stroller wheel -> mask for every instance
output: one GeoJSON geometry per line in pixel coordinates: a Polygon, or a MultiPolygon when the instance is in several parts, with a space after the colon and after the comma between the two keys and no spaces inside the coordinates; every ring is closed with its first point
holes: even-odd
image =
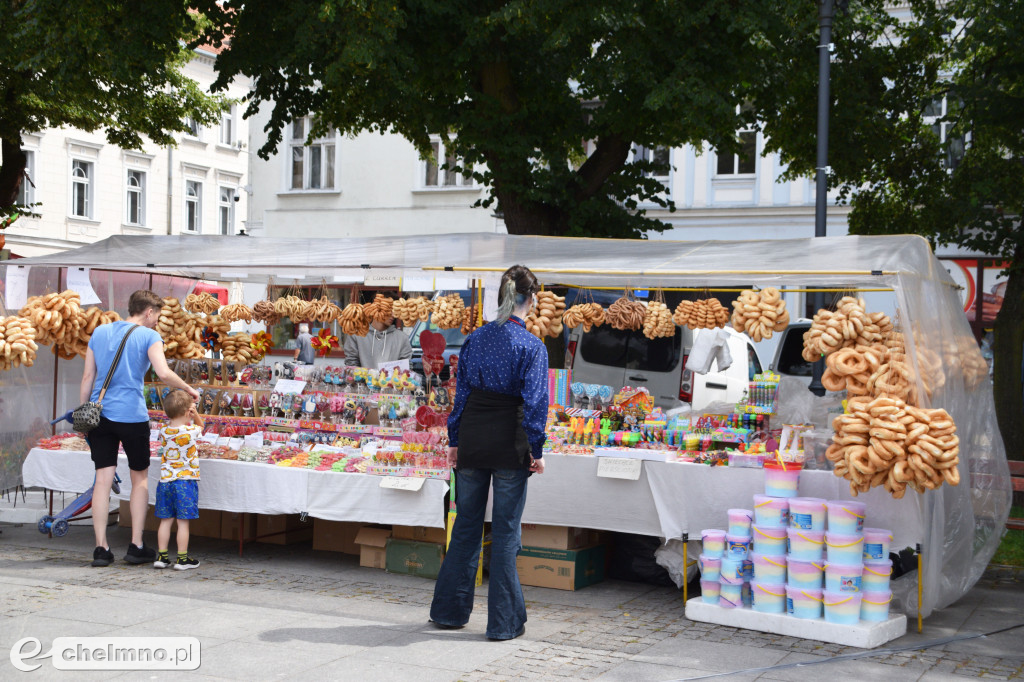
{"type": "Polygon", "coordinates": [[[62,537],[67,534],[69,528],[69,524],[67,519],[60,518],[54,521],[53,526],[53,532],[54,536],[58,537],[62,537]]]}
{"type": "Polygon", "coordinates": [[[115,494],[120,494],[121,491],[120,486],[120,480],[115,477],[115,479],[112,483],[111,487],[111,491],[115,494]]]}
{"type": "Polygon", "coordinates": [[[40,518],[37,524],[37,528],[41,534],[47,534],[50,532],[51,524],[54,519],[52,516],[45,515],[40,518]]]}

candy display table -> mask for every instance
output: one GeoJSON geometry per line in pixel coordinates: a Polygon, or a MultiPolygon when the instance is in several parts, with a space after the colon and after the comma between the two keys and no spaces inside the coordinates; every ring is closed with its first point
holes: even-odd
{"type": "MultiPolygon", "coordinates": [[[[443,528],[445,524],[445,496],[448,490],[448,482],[429,478],[418,491],[380,488],[382,477],[355,473],[324,472],[229,460],[203,459],[200,463],[199,506],[206,509],[263,514],[305,513],[316,518],[373,523],[411,525],[443,528]]],[[[83,491],[91,485],[95,473],[89,452],[31,449],[23,466],[24,485],[63,491],[83,491]]],[[[122,455],[118,459],[117,472],[121,479],[121,493],[112,497],[126,501],[130,496],[131,482],[126,458],[122,455]]],[[[159,474],[159,460],[153,460],[149,470],[149,502],[154,503],[159,474]]]]}

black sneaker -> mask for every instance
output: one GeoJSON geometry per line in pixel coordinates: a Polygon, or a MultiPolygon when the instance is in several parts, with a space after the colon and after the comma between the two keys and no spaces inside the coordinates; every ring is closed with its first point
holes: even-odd
{"type": "Polygon", "coordinates": [[[176,570],[187,570],[197,568],[200,566],[200,562],[190,556],[179,557],[173,568],[176,570]]]}
{"type": "Polygon", "coordinates": [[[156,560],[153,564],[154,568],[161,569],[166,568],[172,565],[167,553],[166,552],[158,553],[156,560]]]}
{"type": "Polygon", "coordinates": [[[96,547],[94,550],[91,566],[96,567],[102,567],[109,566],[114,560],[114,555],[108,548],[100,547],[96,547]]]}
{"type": "Polygon", "coordinates": [[[156,552],[152,548],[146,547],[144,543],[140,548],[131,543],[123,560],[131,564],[141,564],[154,562],[156,558],[156,552]]]}

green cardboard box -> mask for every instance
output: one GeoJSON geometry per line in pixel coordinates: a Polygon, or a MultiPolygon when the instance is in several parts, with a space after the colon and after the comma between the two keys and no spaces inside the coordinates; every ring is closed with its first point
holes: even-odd
{"type": "Polygon", "coordinates": [[[523,547],[517,558],[517,571],[522,585],[545,587],[573,591],[603,581],[605,576],[606,550],[605,545],[596,545],[576,550],[565,550],[531,547],[523,547]]]}
{"type": "Polygon", "coordinates": [[[439,543],[432,543],[392,538],[387,538],[385,567],[387,572],[412,575],[433,579],[437,579],[444,554],[444,545],[439,543]]]}

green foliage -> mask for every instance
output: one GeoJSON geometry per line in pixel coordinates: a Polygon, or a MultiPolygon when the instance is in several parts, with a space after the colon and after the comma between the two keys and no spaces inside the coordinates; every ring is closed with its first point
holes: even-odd
{"type": "Polygon", "coordinates": [[[280,144],[286,123],[311,112],[343,133],[390,131],[409,139],[426,158],[431,134],[453,133],[452,149],[490,193],[481,203],[499,209],[511,232],[628,237],[666,227],[644,217],[638,206],[651,203],[675,208],[661,197],[662,187],[642,172],[650,167],[627,163],[633,144],[653,147],[709,144],[729,151],[737,147],[735,132],[748,117],[737,109],[778,66],[774,57],[779,45],[810,37],[814,11],[803,2],[784,0],[744,3],[727,0],[399,0],[383,3],[360,0],[230,0],[221,6],[210,0],[200,7],[214,22],[213,41],[231,35],[230,47],[218,59],[220,87],[240,73],[252,77],[255,87],[248,114],[265,101],[273,105],[261,154],[265,158],[280,144]]]}
{"type": "Polygon", "coordinates": [[[206,19],[191,11],[183,0],[153,0],[126,2],[110,0],[0,0],[0,133],[7,156],[0,178],[0,208],[10,210],[12,179],[19,177],[23,167],[10,167],[23,133],[70,125],[88,131],[103,129],[110,143],[126,148],[141,148],[145,137],[160,145],[174,144],[173,133],[186,131],[187,116],[209,126],[216,122],[224,100],[210,96],[181,72],[193,54],[185,45],[197,36],[206,19]]]}

